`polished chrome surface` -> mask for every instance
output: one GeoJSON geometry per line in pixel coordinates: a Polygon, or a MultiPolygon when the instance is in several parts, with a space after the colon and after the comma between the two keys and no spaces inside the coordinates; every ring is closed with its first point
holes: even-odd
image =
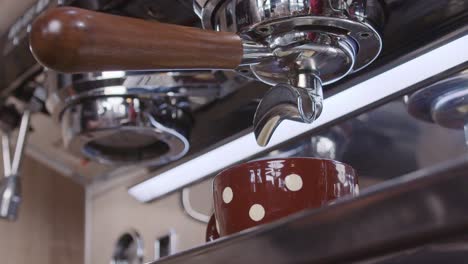
{"type": "Polygon", "coordinates": [[[110,263],[113,264],[143,264],[144,252],[143,243],[142,239],[138,233],[134,230],[130,230],[119,237],[118,241],[116,243],[112,257],[110,263]]]}
{"type": "Polygon", "coordinates": [[[21,121],[14,154],[13,157],[13,161],[11,161],[10,154],[10,145],[9,134],[2,134],[2,146],[4,170],[4,178],[0,182],[0,218],[12,221],[16,220],[18,216],[18,211],[21,201],[21,184],[19,176],[19,169],[23,155],[24,149],[26,142],[29,128],[30,112],[27,108],[23,114],[21,121]]]}
{"type": "Polygon", "coordinates": [[[200,1],[194,0],[194,6],[200,15],[205,28],[223,31],[237,32],[242,38],[244,43],[244,56],[241,66],[236,70],[247,77],[252,77],[280,89],[287,85],[299,91],[305,88],[296,104],[297,111],[286,110],[281,113],[282,106],[284,99],[273,97],[263,99],[274,109],[269,112],[259,107],[254,120],[254,125],[256,133],[258,143],[264,147],[281,120],[287,119],[309,123],[313,122],[321,113],[321,91],[317,93],[317,83],[326,85],[337,81],[351,73],[360,70],[372,62],[381,51],[382,43],[379,33],[367,22],[366,1],[358,0],[333,0],[284,1],[278,0],[259,1],[249,0],[216,0],[200,1]],[[308,110],[301,106],[300,101],[308,103],[308,110]],[[317,81],[303,81],[311,79],[317,81]],[[300,118],[295,115],[299,112],[300,118]]]}
{"type": "Polygon", "coordinates": [[[459,129],[463,129],[465,133],[465,141],[468,147],[468,82],[466,82],[465,87],[457,90],[452,90],[448,92],[444,95],[437,99],[432,108],[432,117],[434,122],[442,126],[452,128],[459,129]]]}
{"type": "Polygon", "coordinates": [[[448,91],[448,93],[444,95],[437,99],[433,106],[432,111],[432,117],[435,122],[445,127],[460,129],[464,127],[468,120],[468,81],[466,87],[461,89],[448,91]]]}
{"type": "Polygon", "coordinates": [[[11,168],[11,173],[16,176],[19,172],[20,165],[22,160],[28,133],[29,127],[30,118],[31,114],[30,110],[26,109],[23,114],[21,121],[18,135],[13,158],[11,168]]]}
{"type": "MultiPolygon", "coordinates": [[[[83,155],[104,164],[122,164],[137,163],[151,165],[161,165],[180,158],[189,150],[189,143],[187,139],[190,127],[190,118],[187,110],[183,108],[184,100],[172,98],[162,95],[160,100],[150,99],[143,97],[127,96],[124,92],[120,96],[116,95],[84,99],[66,108],[62,116],[61,121],[65,146],[78,155],[83,155]]],[[[106,89],[117,89],[120,87],[106,87],[106,89]]]]}
{"type": "MultiPolygon", "coordinates": [[[[430,122],[432,122],[444,127],[456,129],[464,129],[465,131],[468,124],[468,70],[465,70],[451,77],[433,84],[411,95],[408,100],[408,109],[410,113],[417,118],[430,122]]],[[[468,135],[466,135],[466,140],[468,144],[468,135]]]]}
{"type": "MultiPolygon", "coordinates": [[[[416,92],[409,97],[408,104],[408,109],[409,113],[419,119],[429,122],[434,122],[433,112],[435,104],[445,96],[451,94],[452,92],[461,93],[460,103],[467,102],[463,100],[463,92],[468,89],[468,70],[466,70],[440,81],[430,85],[416,92]]],[[[459,105],[457,104],[455,108],[463,111],[463,104],[459,105]]],[[[448,125],[448,127],[461,127],[456,125],[448,125]]]]}
{"type": "Polygon", "coordinates": [[[151,97],[157,98],[163,95],[168,94],[178,97],[183,96],[188,98],[190,105],[190,109],[194,111],[216,100],[224,97],[235,91],[241,86],[246,84],[247,80],[232,73],[228,72],[215,71],[191,72],[131,73],[117,71],[115,72],[104,72],[76,75],[72,75],[58,74],[54,72],[48,72],[46,82],[48,87],[49,93],[46,104],[48,110],[58,121],[64,109],[70,104],[81,99],[91,97],[96,97],[106,95],[121,95],[124,88],[126,94],[130,96],[139,96],[143,94],[148,98],[151,97]],[[106,88],[104,87],[121,87],[119,88],[106,88]]]}
{"type": "Polygon", "coordinates": [[[321,15],[330,17],[349,18],[359,21],[364,21],[366,17],[366,8],[364,0],[315,0],[295,1],[273,0],[258,1],[254,0],[195,0],[195,8],[201,15],[202,22],[205,28],[214,29],[218,27],[224,27],[230,31],[242,31],[247,27],[264,22],[286,17],[306,15],[321,15]],[[226,19],[226,14],[228,14],[227,18],[233,19],[226,19]]]}
{"type": "Polygon", "coordinates": [[[332,83],[340,79],[352,71],[355,63],[355,48],[345,40],[337,38],[330,38],[324,35],[316,34],[316,38],[315,43],[309,43],[311,37],[311,33],[303,32],[299,33],[295,32],[280,37],[273,40],[271,46],[274,57],[269,57],[262,59],[257,63],[250,65],[253,74],[262,82],[272,85],[283,83],[295,86],[298,75],[305,72],[309,74],[319,77],[324,84],[332,83]],[[334,43],[334,45],[330,44],[323,45],[318,42],[323,42],[334,43]]]}
{"type": "MultiPolygon", "coordinates": [[[[299,52],[301,47],[305,51],[323,54],[324,57],[332,60],[329,65],[323,63],[318,69],[323,75],[323,81],[327,84],[332,83],[343,77],[350,72],[347,71],[343,72],[339,70],[350,68],[355,72],[369,65],[380,53],[382,46],[382,41],[380,36],[376,30],[369,24],[352,20],[332,17],[312,16],[300,16],[271,21],[265,25],[260,25],[258,29],[253,29],[240,35],[245,39],[246,44],[250,41],[263,43],[277,58],[299,52]],[[347,61],[342,62],[343,58],[335,58],[337,52],[344,52],[348,59],[353,61],[353,65],[349,65],[347,61]]],[[[310,60],[321,62],[324,58],[315,56],[311,56],[310,60]]],[[[244,49],[244,56],[251,56],[251,49],[244,49]]],[[[259,54],[258,60],[265,59],[261,57],[269,54],[259,54]]]]}
{"type": "Polygon", "coordinates": [[[11,149],[10,142],[10,135],[4,132],[3,132],[1,137],[2,143],[2,154],[3,160],[4,176],[6,177],[9,175],[11,175],[11,164],[10,147],[11,149]]]}
{"type": "Polygon", "coordinates": [[[287,85],[278,85],[270,89],[265,95],[258,106],[254,119],[254,130],[257,142],[261,146],[266,146],[278,125],[285,119],[296,121],[311,122],[319,116],[322,110],[322,89],[320,79],[305,74],[301,75],[305,80],[298,80],[297,88],[287,85]],[[314,87],[311,89],[301,88],[302,82],[307,83],[307,87],[314,87]],[[312,77],[311,80],[306,78],[312,77]]]}

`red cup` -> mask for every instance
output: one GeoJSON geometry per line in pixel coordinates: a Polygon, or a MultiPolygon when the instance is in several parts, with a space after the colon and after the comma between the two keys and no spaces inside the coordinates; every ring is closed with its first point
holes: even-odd
{"type": "Polygon", "coordinates": [[[226,236],[256,226],[273,221],[297,212],[307,209],[323,207],[338,198],[348,195],[357,195],[359,191],[357,175],[352,167],[339,161],[311,158],[285,158],[254,161],[235,166],[218,173],[213,182],[213,189],[215,213],[207,227],[206,240],[210,241],[220,236],[226,236]]]}

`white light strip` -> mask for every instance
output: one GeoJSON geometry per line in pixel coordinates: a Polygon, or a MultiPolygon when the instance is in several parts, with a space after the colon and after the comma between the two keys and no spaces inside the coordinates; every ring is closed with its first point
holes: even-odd
{"type": "MultiPolygon", "coordinates": [[[[324,112],[312,125],[289,121],[284,121],[277,129],[268,146],[273,147],[292,138],[318,127],[333,121],[347,114],[355,111],[442,72],[468,61],[468,35],[460,38],[365,81],[328,98],[324,102],[324,112]]],[[[127,192],[141,202],[148,202],[234,164],[257,154],[265,150],[257,145],[253,133],[248,134],[175,167],[130,188],[127,192]]]]}
{"type": "Polygon", "coordinates": [[[104,78],[120,78],[125,76],[125,72],[123,71],[105,71],[101,73],[101,77],[104,78]]]}

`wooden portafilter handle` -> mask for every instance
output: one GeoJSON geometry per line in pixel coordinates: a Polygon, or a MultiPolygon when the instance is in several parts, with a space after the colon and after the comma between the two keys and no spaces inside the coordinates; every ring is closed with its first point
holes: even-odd
{"type": "Polygon", "coordinates": [[[36,59],[46,67],[60,72],[71,73],[120,70],[155,70],[200,69],[235,69],[240,63],[243,55],[242,42],[239,36],[233,33],[209,31],[196,28],[152,22],[133,18],[123,17],[70,7],[59,7],[46,12],[40,16],[34,21],[30,35],[30,44],[32,52],[36,59]]]}

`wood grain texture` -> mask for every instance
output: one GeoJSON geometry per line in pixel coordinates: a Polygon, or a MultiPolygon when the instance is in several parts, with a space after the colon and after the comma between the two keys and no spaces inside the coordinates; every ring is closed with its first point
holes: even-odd
{"type": "Polygon", "coordinates": [[[82,264],[84,260],[84,189],[79,185],[69,179],[46,167],[31,158],[25,157],[22,169],[22,190],[23,200],[20,208],[18,221],[14,222],[0,221],[0,264],[60,264],[64,263],[71,264],[82,264]]]}
{"type": "Polygon", "coordinates": [[[233,33],[208,31],[190,27],[165,24],[137,19],[111,15],[70,7],[62,7],[50,10],[41,16],[34,22],[30,36],[31,49],[37,60],[45,66],[54,70],[68,73],[117,70],[192,69],[233,69],[240,64],[242,57],[242,43],[239,37],[233,33]]]}

